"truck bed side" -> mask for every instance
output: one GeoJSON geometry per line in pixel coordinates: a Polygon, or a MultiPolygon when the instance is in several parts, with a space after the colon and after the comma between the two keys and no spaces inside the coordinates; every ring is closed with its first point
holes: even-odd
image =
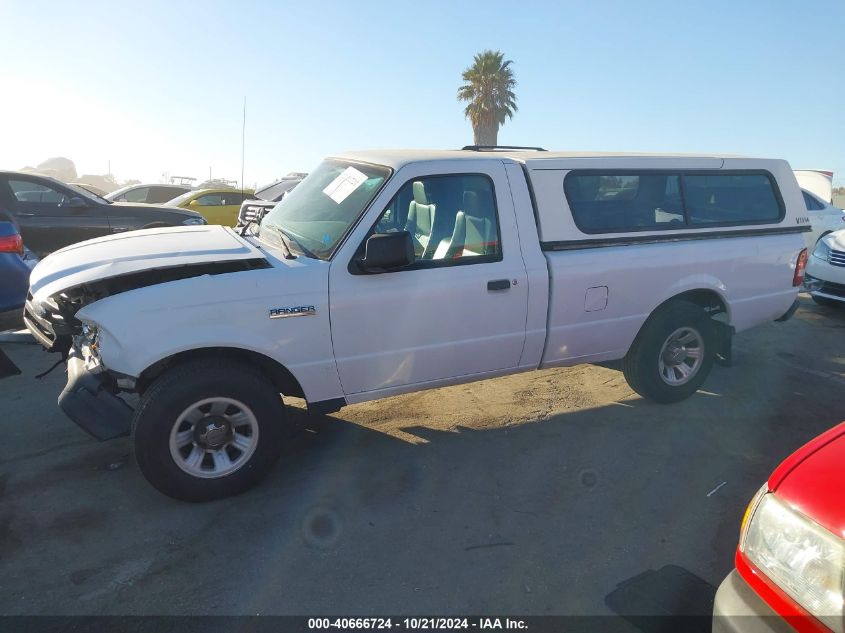
{"type": "Polygon", "coordinates": [[[747,226],[718,229],[687,229],[659,234],[588,235],[577,230],[565,196],[563,182],[567,169],[528,169],[538,209],[542,251],[548,263],[550,290],[547,339],[541,367],[620,359],[624,357],[647,318],[665,301],[685,294],[703,305],[718,306],[719,318],[740,331],[782,316],[797,296],[792,284],[795,262],[803,244],[794,218],[800,193],[789,180],[784,184],[779,164],[772,169],[781,187],[788,213],[778,226],[751,227],[747,226]],[[552,235],[543,235],[543,219],[549,218],[570,239],[558,240],[552,235]]]}

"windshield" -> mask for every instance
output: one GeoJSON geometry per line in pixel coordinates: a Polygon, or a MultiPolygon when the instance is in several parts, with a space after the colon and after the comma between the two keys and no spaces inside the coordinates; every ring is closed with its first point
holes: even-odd
{"type": "Polygon", "coordinates": [[[127,191],[133,188],[135,186],[126,186],[128,187],[123,187],[116,190],[108,193],[105,197],[108,201],[113,202],[119,197],[127,191]]]}
{"type": "Polygon", "coordinates": [[[82,197],[90,200],[101,201],[108,203],[110,203],[110,201],[80,186],[73,184],[67,184],[66,182],[66,186],[71,189],[82,197]]]}
{"type": "Polygon", "coordinates": [[[262,219],[260,237],[266,227],[286,233],[303,253],[321,259],[328,259],[337,245],[371,202],[391,173],[387,167],[336,160],[326,160],[287,195],[262,219]]]}

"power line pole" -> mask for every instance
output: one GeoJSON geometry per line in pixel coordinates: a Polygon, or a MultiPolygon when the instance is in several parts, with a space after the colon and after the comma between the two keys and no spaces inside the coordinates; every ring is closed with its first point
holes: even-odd
{"type": "Polygon", "coordinates": [[[242,195],[245,188],[244,181],[245,147],[245,136],[246,114],[246,96],[244,96],[243,107],[242,135],[242,152],[241,179],[241,183],[242,195]]]}

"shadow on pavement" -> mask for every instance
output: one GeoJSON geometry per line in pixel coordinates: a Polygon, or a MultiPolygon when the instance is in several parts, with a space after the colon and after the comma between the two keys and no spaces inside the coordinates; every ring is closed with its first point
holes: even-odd
{"type": "MultiPolygon", "coordinates": [[[[164,497],[148,486],[132,462],[129,439],[97,444],[63,417],[54,404],[63,376],[51,376],[35,386],[20,376],[4,380],[0,431],[6,439],[0,469],[0,613],[109,614],[519,614],[648,615],[633,608],[693,616],[709,609],[713,589],[730,570],[743,508],[777,464],[801,444],[845,418],[839,382],[802,371],[800,364],[812,353],[825,361],[824,376],[838,364],[837,331],[792,330],[799,339],[795,359],[783,361],[773,328],[760,332],[753,346],[738,346],[734,369],[715,369],[702,392],[677,405],[659,406],[634,398],[558,413],[524,423],[473,428],[454,424],[458,411],[447,406],[415,410],[421,401],[408,395],[379,404],[381,418],[416,420],[400,427],[401,438],[379,430],[380,421],[361,422],[360,408],[351,407],[334,416],[306,417],[301,409],[291,413],[305,429],[290,441],[278,465],[258,488],[238,497],[201,505],[183,504],[164,497]]],[[[582,374],[563,368],[546,374],[562,384],[582,374]]]]}

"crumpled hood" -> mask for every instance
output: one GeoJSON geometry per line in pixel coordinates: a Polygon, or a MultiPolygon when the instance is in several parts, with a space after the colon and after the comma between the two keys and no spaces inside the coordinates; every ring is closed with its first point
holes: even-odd
{"type": "Polygon", "coordinates": [[[30,277],[30,291],[36,298],[45,298],[68,288],[95,281],[146,271],[182,267],[192,265],[265,259],[261,251],[237,235],[232,229],[217,225],[159,228],[128,232],[81,242],[55,252],[44,259],[34,268],[30,277]]]}

